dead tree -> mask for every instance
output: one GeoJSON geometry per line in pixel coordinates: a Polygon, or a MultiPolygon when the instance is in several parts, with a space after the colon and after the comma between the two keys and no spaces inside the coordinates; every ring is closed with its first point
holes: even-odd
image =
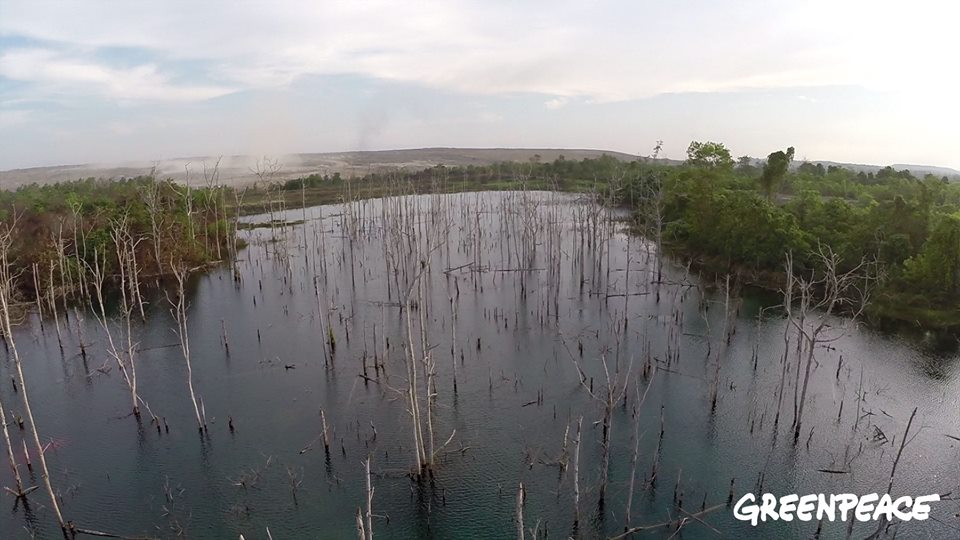
{"type": "MultiPolygon", "coordinates": [[[[220,177],[219,168],[222,156],[217,158],[212,168],[208,169],[206,162],[202,162],[204,180],[207,188],[203,199],[205,211],[209,214],[212,206],[214,225],[214,247],[216,251],[217,260],[221,259],[221,245],[219,228],[220,218],[219,201],[217,195],[220,177]]],[[[209,233],[205,233],[205,237],[209,237],[209,233]]]]}
{"type": "MultiPolygon", "coordinates": [[[[655,260],[656,266],[655,278],[658,302],[660,294],[660,284],[662,280],[663,258],[663,246],[662,237],[665,224],[665,206],[664,191],[662,175],[655,171],[641,176],[640,210],[642,219],[645,225],[645,234],[648,239],[652,236],[656,246],[656,256],[655,260]]],[[[652,158],[655,163],[662,149],[662,141],[658,140],[652,158]]]]}
{"type": "MultiPolygon", "coordinates": [[[[886,492],[887,496],[891,493],[898,465],[905,447],[914,439],[909,437],[911,427],[918,409],[915,407],[910,416],[903,434],[901,438],[901,442],[893,463],[889,478],[888,486],[886,492]]],[[[882,513],[879,521],[877,531],[867,538],[872,540],[881,536],[882,532],[886,526],[888,520],[882,513]]]]}
{"type": "Polygon", "coordinates": [[[639,449],[640,439],[642,435],[640,431],[641,419],[640,410],[653,383],[657,372],[655,367],[652,375],[644,390],[642,395],[640,394],[639,385],[635,385],[637,402],[633,412],[635,422],[634,437],[634,447],[631,459],[631,471],[629,483],[625,516],[627,525],[631,522],[631,517],[637,465],[639,456],[639,449]]]}
{"type": "MultiPolygon", "coordinates": [[[[135,366],[133,355],[134,348],[132,342],[126,350],[122,350],[118,345],[119,340],[114,338],[114,334],[107,316],[103,291],[105,283],[106,267],[106,257],[94,249],[94,265],[87,265],[91,274],[94,294],[91,299],[91,310],[107,337],[107,353],[114,358],[122,377],[130,392],[133,416],[139,417],[140,413],[135,366]]],[[[121,285],[122,297],[121,315],[127,323],[126,327],[128,340],[130,328],[129,321],[131,310],[126,298],[125,286],[121,285]]]]}
{"type": "Polygon", "coordinates": [[[198,427],[198,431],[202,432],[206,430],[205,415],[202,408],[198,403],[198,399],[194,390],[188,328],[187,323],[187,307],[185,289],[185,282],[189,271],[181,264],[177,264],[171,259],[171,268],[177,284],[176,300],[172,299],[167,295],[168,302],[171,306],[171,311],[177,323],[176,333],[179,339],[182,354],[186,363],[188,387],[198,427]]]}
{"type": "MultiPolygon", "coordinates": [[[[804,355],[803,376],[797,403],[797,411],[794,421],[794,443],[799,439],[809,382],[814,362],[815,351],[818,345],[838,340],[843,336],[847,322],[856,320],[867,307],[875,280],[869,261],[865,258],[852,268],[844,272],[840,270],[841,259],[830,247],[821,245],[814,255],[818,267],[810,277],[795,278],[796,286],[800,293],[799,315],[793,322],[801,342],[804,355]],[[834,317],[845,307],[848,318],[836,327],[834,317]]],[[[802,369],[798,358],[797,370],[802,369]]]]}
{"type": "MultiPolygon", "coordinates": [[[[150,409],[138,394],[135,356],[139,345],[133,339],[132,314],[135,302],[139,307],[143,318],[143,301],[139,300],[136,258],[136,248],[141,240],[134,240],[128,229],[126,214],[121,218],[113,221],[111,225],[111,238],[114,242],[119,290],[121,297],[120,311],[121,319],[119,336],[116,340],[107,315],[104,298],[104,287],[107,274],[107,255],[94,250],[94,265],[86,265],[91,275],[94,294],[91,298],[91,308],[107,339],[107,352],[113,357],[130,392],[133,415],[139,418],[141,404],[150,409]]],[[[151,413],[151,417],[156,421],[157,417],[151,413]]]]}
{"type": "Polygon", "coordinates": [[[601,474],[599,496],[602,502],[605,497],[608,481],[613,421],[613,411],[626,392],[632,368],[632,360],[627,370],[622,372],[619,360],[615,365],[615,370],[611,373],[608,364],[606,350],[601,351],[600,358],[604,373],[605,381],[603,391],[595,392],[593,388],[575,356],[567,351],[577,370],[581,385],[593,399],[603,406],[602,429],[602,443],[601,474]]]}
{"type": "Polygon", "coordinates": [[[579,461],[581,442],[582,416],[578,418],[575,444],[574,449],[574,460],[573,464],[574,474],[574,529],[579,525],[580,510],[579,461]]]}
{"type": "Polygon", "coordinates": [[[140,188],[139,192],[150,219],[150,235],[156,267],[156,271],[158,275],[163,274],[161,250],[161,240],[165,217],[163,204],[162,189],[162,183],[158,181],[156,177],[158,167],[154,166],[150,174],[150,178],[149,182],[140,188]]]}
{"type": "Polygon", "coordinates": [[[783,306],[787,321],[783,331],[784,351],[781,360],[781,372],[777,396],[777,406],[774,423],[774,428],[775,432],[779,422],[783,399],[783,394],[785,390],[785,384],[790,351],[790,331],[793,326],[793,296],[795,280],[794,277],[793,256],[792,252],[788,252],[785,256],[785,271],[787,278],[785,286],[782,292],[783,296],[783,306]]]}
{"type": "Polygon", "coordinates": [[[525,536],[523,515],[524,495],[524,490],[523,483],[520,481],[516,501],[516,514],[517,536],[518,540],[524,540],[525,536]]]}
{"type": "Polygon", "coordinates": [[[2,428],[9,466],[15,482],[15,490],[8,487],[4,487],[8,492],[14,495],[18,498],[23,498],[37,487],[35,486],[25,490],[23,484],[9,434],[6,416],[4,411],[5,406],[0,400],[0,424],[2,424],[2,428]]]}
{"type": "Polygon", "coordinates": [[[373,540],[373,532],[372,521],[373,517],[372,506],[374,491],[371,480],[370,463],[370,458],[368,457],[365,461],[366,485],[366,536],[366,540],[373,540]]]}
{"type": "Polygon", "coordinates": [[[16,229],[16,216],[12,224],[0,223],[0,330],[6,338],[10,356],[14,365],[15,379],[20,388],[19,392],[29,428],[28,433],[33,442],[41,469],[41,478],[49,496],[51,505],[59,525],[65,536],[68,530],[60,509],[59,502],[51,483],[49,470],[46,461],[44,447],[41,442],[29,399],[28,386],[24,378],[21,359],[13,335],[10,315],[12,306],[14,285],[17,276],[12,272],[10,259],[13,236],[16,229]]]}

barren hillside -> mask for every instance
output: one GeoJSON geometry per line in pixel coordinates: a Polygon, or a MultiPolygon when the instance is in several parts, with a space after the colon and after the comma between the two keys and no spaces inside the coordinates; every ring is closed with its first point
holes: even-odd
{"type": "MultiPolygon", "coordinates": [[[[448,166],[480,165],[505,161],[527,161],[539,155],[542,161],[551,161],[562,155],[567,159],[579,160],[607,154],[623,160],[633,160],[638,156],[611,151],[576,149],[483,149],[428,148],[422,149],[295,154],[276,157],[282,167],[274,179],[284,180],[314,173],[328,174],[339,173],[345,176],[388,170],[418,170],[441,164],[448,166]]],[[[155,165],[161,176],[183,181],[189,177],[191,182],[203,183],[205,165],[210,170],[216,162],[217,157],[192,157],[163,160],[158,162],[133,162],[109,164],[86,164],[18,169],[0,172],[0,188],[13,189],[29,183],[52,183],[89,177],[118,178],[148,174],[155,165]]],[[[258,158],[253,156],[224,156],[220,163],[220,179],[224,184],[239,185],[255,182],[258,158]]]]}

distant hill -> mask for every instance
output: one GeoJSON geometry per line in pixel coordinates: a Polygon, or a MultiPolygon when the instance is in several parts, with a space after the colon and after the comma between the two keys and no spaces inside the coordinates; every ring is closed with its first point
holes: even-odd
{"type": "MultiPolygon", "coordinates": [[[[635,160],[638,156],[618,152],[588,149],[539,149],[497,148],[481,149],[459,148],[426,148],[393,150],[294,154],[276,157],[283,168],[273,179],[281,181],[316,173],[327,174],[339,173],[346,176],[393,170],[415,171],[439,165],[452,166],[485,165],[497,162],[525,162],[538,157],[542,161],[553,161],[562,155],[565,159],[576,160],[599,157],[605,154],[621,160],[635,160]]],[[[13,189],[29,183],[52,183],[90,177],[116,179],[148,174],[156,164],[160,176],[182,182],[188,177],[185,167],[189,166],[190,181],[199,184],[203,182],[203,166],[212,167],[217,157],[190,157],[163,160],[156,163],[146,162],[133,162],[110,164],[86,164],[19,169],[0,172],[0,189],[13,189]]],[[[257,179],[255,172],[258,158],[251,156],[224,156],[220,163],[220,178],[223,183],[234,185],[250,184],[257,179]]]]}
{"type": "Polygon", "coordinates": [[[910,171],[915,174],[922,174],[924,175],[928,173],[938,176],[944,176],[960,178],[960,171],[951,168],[943,167],[905,164],[895,164],[890,166],[897,170],[901,170],[905,169],[910,171]]]}
{"type": "MultiPolygon", "coordinates": [[[[951,168],[925,165],[895,164],[888,165],[898,171],[906,169],[910,171],[914,176],[923,176],[929,173],[938,176],[945,176],[956,179],[960,177],[960,171],[951,168]]],[[[817,164],[821,164],[825,167],[832,166],[838,166],[859,172],[874,173],[884,168],[885,166],[846,163],[829,161],[809,161],[809,163],[817,164]]],[[[804,161],[795,161],[794,166],[800,165],[804,161]]]]}
{"type": "MultiPolygon", "coordinates": [[[[439,165],[452,166],[485,165],[497,162],[525,162],[538,157],[542,161],[553,161],[561,155],[570,160],[579,160],[607,155],[626,161],[638,159],[637,155],[611,151],[588,149],[528,148],[424,148],[414,149],[293,154],[277,157],[282,167],[274,179],[282,181],[315,173],[363,176],[368,173],[395,170],[415,171],[439,165]]],[[[0,189],[13,189],[31,183],[45,184],[91,177],[117,179],[148,174],[155,165],[160,176],[182,182],[186,180],[188,166],[190,182],[197,184],[203,183],[203,166],[212,167],[217,157],[186,157],[162,160],[156,163],[138,162],[68,165],[19,169],[0,172],[0,189]]],[[[220,181],[230,185],[250,184],[257,179],[255,173],[257,158],[252,156],[224,156],[220,163],[220,181]]],[[[894,164],[896,170],[908,169],[916,175],[932,174],[960,179],[960,171],[943,167],[894,164]]],[[[835,165],[858,171],[877,172],[883,166],[821,161],[810,161],[826,166],[835,165]]],[[[660,159],[660,163],[676,166],[684,162],[678,160],[660,159]]],[[[763,164],[762,160],[754,159],[753,164],[763,164]]],[[[793,166],[797,166],[802,162],[796,160],[793,166]]]]}

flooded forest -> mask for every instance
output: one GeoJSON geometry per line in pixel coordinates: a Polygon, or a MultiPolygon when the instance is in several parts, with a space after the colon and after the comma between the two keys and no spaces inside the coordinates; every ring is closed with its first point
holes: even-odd
{"type": "Polygon", "coordinates": [[[869,262],[844,267],[829,246],[811,247],[804,268],[794,270],[790,251],[777,256],[787,280],[779,288],[756,288],[732,271],[707,270],[664,246],[665,214],[657,191],[648,193],[645,219],[597,191],[566,192],[517,186],[499,191],[344,196],[340,203],[292,208],[269,201],[262,213],[227,219],[225,196],[211,202],[212,220],[194,231],[188,212],[186,237],[207,240],[219,263],[189,258],[181,244],[156,250],[157,276],[137,256],[149,244],[117,218],[74,269],[83,281],[74,287],[62,265],[25,264],[10,255],[19,222],[0,229],[0,297],[4,356],[0,366],[0,410],[7,511],[0,513],[0,537],[5,538],[459,538],[945,538],[960,535],[960,368],[955,349],[923,335],[902,336],[861,323],[878,278],[869,262]],[[942,494],[929,520],[906,522],[778,521],[756,527],[732,517],[732,504],[747,492],[942,494]]]}

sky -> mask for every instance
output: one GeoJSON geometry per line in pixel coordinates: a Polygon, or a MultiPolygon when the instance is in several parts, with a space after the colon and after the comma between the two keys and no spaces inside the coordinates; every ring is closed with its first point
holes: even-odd
{"type": "Polygon", "coordinates": [[[690,140],[722,141],[734,155],[760,156],[793,145],[799,159],[878,164],[905,163],[960,167],[960,39],[955,37],[960,1],[799,0],[465,1],[368,2],[362,1],[84,1],[3,0],[0,10],[0,169],[64,164],[145,161],[189,156],[248,155],[428,147],[538,147],[606,149],[647,155],[661,139],[666,157],[683,159],[690,140]]]}

